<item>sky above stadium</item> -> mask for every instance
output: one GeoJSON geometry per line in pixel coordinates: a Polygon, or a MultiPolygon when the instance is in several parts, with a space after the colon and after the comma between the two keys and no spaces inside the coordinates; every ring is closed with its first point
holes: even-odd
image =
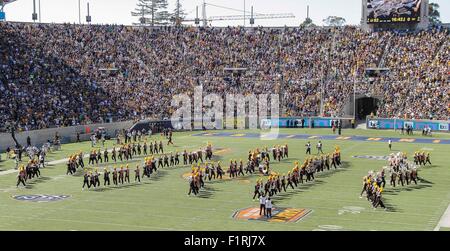
{"type": "MultiPolygon", "coordinates": [[[[290,13],[295,14],[296,18],[288,19],[256,20],[256,25],[269,26],[297,26],[305,19],[307,6],[310,5],[310,16],[317,25],[324,25],[322,20],[329,16],[339,16],[343,17],[347,20],[347,24],[359,24],[361,19],[361,0],[246,0],[246,8],[248,12],[253,5],[255,13],[263,14],[284,13],[290,13]]],[[[81,20],[84,24],[87,11],[87,2],[90,2],[90,10],[92,18],[92,23],[99,24],[122,24],[129,25],[138,22],[138,17],[131,17],[131,11],[135,10],[137,0],[81,0],[81,20]]],[[[78,3],[79,0],[41,0],[41,22],[53,23],[78,23],[79,18],[78,3]]],[[[31,18],[33,10],[33,0],[19,0],[10,4],[5,7],[6,17],[8,21],[17,21],[32,22],[31,18]]],[[[201,5],[204,0],[181,0],[183,8],[188,15],[188,17],[195,18],[195,7],[199,6],[199,14],[201,17],[201,5]]],[[[244,0],[208,0],[207,3],[223,6],[234,9],[244,10],[244,0]]],[[[444,23],[450,23],[450,0],[430,0],[440,5],[441,19],[444,23]]],[[[207,6],[207,16],[237,15],[241,15],[242,12],[207,6]]],[[[211,24],[215,26],[244,25],[244,20],[237,21],[218,21],[211,24]]],[[[169,0],[169,11],[174,9],[175,0],[169,0]]],[[[250,25],[247,19],[245,24],[250,25]]],[[[36,5],[40,1],[36,0],[36,5]]]]}

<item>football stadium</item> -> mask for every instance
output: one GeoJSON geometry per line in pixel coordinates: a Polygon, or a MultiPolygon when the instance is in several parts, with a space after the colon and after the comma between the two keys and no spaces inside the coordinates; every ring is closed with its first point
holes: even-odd
{"type": "MultiPolygon", "coordinates": [[[[357,0],[359,24],[347,24],[345,17],[329,16],[321,23],[310,18],[310,5],[305,21],[290,13],[275,13],[259,9],[263,1],[248,1],[243,8],[222,6],[223,1],[197,1],[135,0],[135,10],[122,14],[133,18],[133,24],[94,24],[98,10],[93,8],[97,1],[72,1],[77,7],[77,23],[41,21],[41,14],[49,7],[37,0],[1,0],[0,24],[0,230],[89,231],[443,231],[450,230],[450,42],[449,25],[439,19],[439,13],[449,12],[448,3],[429,0],[357,0]],[[28,20],[13,20],[13,14],[25,5],[28,20]],[[277,23],[296,19],[297,25],[263,26],[259,24],[277,23]]],[[[295,1],[287,1],[277,1],[278,6],[295,1]]]]}

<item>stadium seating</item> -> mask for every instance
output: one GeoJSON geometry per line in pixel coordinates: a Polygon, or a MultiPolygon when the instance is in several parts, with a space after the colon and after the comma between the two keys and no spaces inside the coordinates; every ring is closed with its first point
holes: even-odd
{"type": "Polygon", "coordinates": [[[224,93],[281,93],[286,115],[297,116],[319,115],[322,86],[324,90],[324,116],[342,116],[344,105],[349,101],[356,81],[357,92],[383,97],[383,103],[376,114],[383,117],[395,117],[450,119],[448,104],[450,84],[448,79],[450,54],[448,32],[433,30],[416,33],[406,33],[387,32],[367,33],[356,27],[301,29],[297,28],[275,29],[265,28],[245,29],[236,27],[218,28],[166,27],[158,29],[136,27],[101,25],[37,24],[0,22],[0,121],[17,120],[23,130],[99,122],[111,119],[115,121],[145,118],[170,118],[170,104],[172,96],[181,93],[192,95],[194,86],[202,83],[205,92],[224,93]],[[368,81],[364,73],[366,68],[381,66],[390,68],[389,74],[368,81]],[[238,67],[249,69],[238,78],[232,78],[224,71],[224,67],[238,67]]]}

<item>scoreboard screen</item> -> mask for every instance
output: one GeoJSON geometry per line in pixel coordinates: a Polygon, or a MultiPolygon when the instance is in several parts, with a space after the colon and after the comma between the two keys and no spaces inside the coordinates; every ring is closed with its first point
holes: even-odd
{"type": "Polygon", "coordinates": [[[6,5],[13,2],[18,1],[16,0],[0,0],[0,6],[3,2],[4,5],[6,5]]]}
{"type": "Polygon", "coordinates": [[[389,23],[412,22],[420,22],[420,12],[421,8],[422,0],[367,0],[367,23],[389,23]]]}

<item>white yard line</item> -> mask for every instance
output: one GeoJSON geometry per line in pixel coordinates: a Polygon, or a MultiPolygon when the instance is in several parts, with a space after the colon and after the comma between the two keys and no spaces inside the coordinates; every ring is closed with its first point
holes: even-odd
{"type": "Polygon", "coordinates": [[[11,170],[2,171],[0,172],[0,176],[9,174],[14,173],[15,173],[18,171],[14,169],[9,169],[11,170]]]}
{"type": "Polygon", "coordinates": [[[439,222],[435,228],[434,227],[434,231],[439,231],[440,229],[440,227],[446,227],[450,228],[450,204],[449,204],[446,210],[442,216],[439,222]]]}
{"type": "MultiPolygon", "coordinates": [[[[67,162],[68,160],[68,158],[63,158],[65,159],[61,159],[48,162],[44,163],[47,165],[56,165],[67,162]]],[[[13,169],[9,169],[11,170],[2,171],[0,172],[0,176],[9,174],[17,172],[17,170],[13,169]]],[[[84,154],[83,158],[88,158],[89,156],[89,154],[84,154]]],[[[112,152],[112,148],[107,150],[110,154],[112,152]]]]}
{"type": "MultiPolygon", "coordinates": [[[[68,158],[63,159],[59,160],[58,160],[47,162],[46,165],[55,165],[63,163],[68,161],[68,158]]],[[[9,174],[13,173],[17,173],[18,171],[14,169],[9,169],[11,170],[2,171],[0,172],[0,176],[9,174]]],[[[85,155],[85,157],[89,157],[89,155],[85,155]]]]}

